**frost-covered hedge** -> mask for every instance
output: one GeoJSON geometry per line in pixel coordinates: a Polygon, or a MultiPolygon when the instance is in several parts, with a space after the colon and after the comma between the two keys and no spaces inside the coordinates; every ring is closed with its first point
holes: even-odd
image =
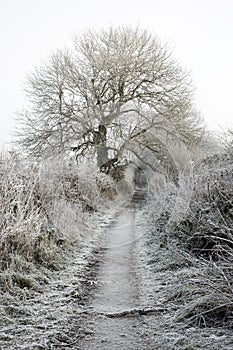
{"type": "Polygon", "coordinates": [[[11,291],[21,288],[40,287],[46,280],[46,270],[58,269],[64,255],[64,248],[78,242],[85,231],[89,215],[101,207],[108,205],[108,200],[113,198],[116,192],[114,181],[105,174],[101,174],[90,164],[77,167],[77,164],[73,165],[62,159],[49,160],[38,165],[32,164],[22,159],[16,154],[2,154],[0,161],[0,283],[0,289],[11,291]]]}
{"type": "Polygon", "coordinates": [[[232,291],[233,283],[233,188],[233,154],[229,152],[226,154],[210,157],[201,162],[195,169],[195,186],[188,216],[180,223],[175,232],[185,250],[189,252],[194,259],[198,259],[200,263],[200,273],[196,278],[191,281],[187,281],[189,292],[189,302],[186,309],[183,313],[187,319],[198,322],[200,326],[225,326],[233,328],[233,295],[232,291]]]}

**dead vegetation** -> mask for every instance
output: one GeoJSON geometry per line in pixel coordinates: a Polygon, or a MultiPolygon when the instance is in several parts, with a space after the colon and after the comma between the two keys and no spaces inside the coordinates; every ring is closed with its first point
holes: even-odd
{"type": "MultiPolygon", "coordinates": [[[[90,165],[75,170],[63,164],[59,167],[57,162],[47,164],[43,169],[21,162],[16,156],[2,157],[1,166],[0,200],[1,230],[0,240],[1,258],[1,277],[0,281],[1,293],[15,299],[16,294],[25,299],[32,290],[42,291],[52,274],[57,274],[56,270],[62,267],[67,250],[75,242],[79,242],[80,237],[84,235],[88,218],[109,203],[109,199],[115,198],[117,188],[111,178],[104,174],[96,174],[90,165]]],[[[172,313],[164,322],[164,328],[168,339],[175,344],[177,335],[169,333],[173,326],[175,332],[180,329],[180,334],[183,334],[183,326],[187,327],[186,331],[200,327],[202,333],[210,326],[214,330],[221,327],[233,329],[232,264],[233,260],[232,247],[232,154],[208,158],[195,168],[195,185],[188,215],[178,226],[175,231],[175,236],[166,242],[166,237],[162,240],[157,253],[156,268],[160,274],[162,302],[172,313]],[[167,257],[172,251],[172,259],[167,257]]],[[[156,231],[163,230],[173,208],[172,196],[166,196],[166,201],[170,198],[170,203],[166,202],[164,211],[157,222],[156,231]]],[[[157,309],[129,310],[115,317],[132,315],[136,317],[152,316],[157,309]]],[[[12,310],[7,305],[4,309],[6,320],[12,310]]],[[[183,345],[178,344],[178,338],[176,346],[186,349],[183,345]]],[[[155,241],[155,237],[151,231],[151,239],[155,241]]],[[[115,318],[110,313],[109,318],[115,318]]],[[[173,187],[169,191],[176,191],[173,187]]],[[[156,261],[153,255],[152,261],[156,261]]]]}
{"type": "Polygon", "coordinates": [[[70,248],[85,233],[88,217],[92,211],[97,211],[101,205],[106,207],[108,200],[113,198],[116,190],[113,182],[107,175],[97,174],[94,168],[90,173],[90,167],[81,167],[75,171],[64,162],[61,167],[56,160],[47,162],[39,166],[20,159],[17,154],[2,154],[0,165],[0,250],[1,254],[0,267],[0,284],[1,292],[20,293],[26,290],[38,290],[46,283],[49,272],[60,269],[65,258],[65,250],[70,248]]]}
{"type": "Polygon", "coordinates": [[[181,244],[181,246],[189,255],[189,260],[199,264],[198,272],[193,276],[187,276],[187,280],[184,282],[185,286],[176,300],[186,299],[186,303],[179,315],[178,319],[186,319],[189,323],[198,325],[202,327],[222,327],[233,328],[233,271],[232,267],[233,263],[233,189],[232,185],[233,181],[233,159],[232,155],[229,151],[228,153],[207,158],[198,165],[195,170],[195,186],[187,217],[177,227],[175,233],[181,244]]]}

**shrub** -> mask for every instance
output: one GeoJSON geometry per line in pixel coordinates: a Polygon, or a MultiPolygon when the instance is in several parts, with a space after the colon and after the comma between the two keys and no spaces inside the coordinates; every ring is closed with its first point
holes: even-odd
{"type": "Polygon", "coordinates": [[[22,159],[16,154],[2,154],[0,165],[1,180],[0,185],[0,252],[1,256],[0,265],[0,283],[4,290],[8,289],[12,290],[17,286],[24,288],[38,285],[36,277],[39,281],[43,280],[39,271],[41,266],[49,270],[58,269],[61,265],[65,247],[70,247],[75,242],[79,242],[81,236],[85,231],[90,212],[97,210],[99,206],[107,205],[109,199],[114,197],[115,191],[114,182],[106,175],[98,173],[93,165],[81,165],[71,164],[64,158],[49,160],[40,164],[33,164],[22,159]]]}
{"type": "Polygon", "coordinates": [[[202,326],[222,326],[233,327],[233,297],[232,290],[233,272],[232,268],[233,260],[233,189],[232,185],[233,175],[233,158],[231,153],[226,153],[221,155],[210,157],[201,162],[195,169],[195,187],[190,205],[188,216],[180,223],[175,232],[177,237],[181,240],[182,246],[192,256],[199,259],[200,265],[200,274],[195,279],[186,281],[190,292],[191,297],[184,310],[182,316],[196,322],[202,326]]]}

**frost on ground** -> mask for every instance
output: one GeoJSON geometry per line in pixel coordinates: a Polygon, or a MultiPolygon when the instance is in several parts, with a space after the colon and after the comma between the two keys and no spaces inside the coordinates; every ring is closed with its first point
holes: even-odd
{"type": "Polygon", "coordinates": [[[64,335],[64,342],[69,338],[68,334],[65,335],[67,329],[69,328],[70,316],[73,312],[73,306],[78,304],[79,306],[83,305],[94,282],[92,276],[98,264],[99,258],[98,240],[100,233],[102,236],[104,230],[111,220],[111,216],[105,214],[104,218],[95,216],[95,224],[98,222],[99,229],[97,229],[93,222],[82,241],[70,248],[62,269],[58,271],[52,271],[44,270],[47,275],[48,281],[40,291],[31,292],[30,298],[25,288],[25,295],[23,290],[15,295],[11,293],[5,293],[1,294],[1,316],[0,325],[1,329],[0,336],[0,349],[49,349],[54,347],[64,335]]]}
{"type": "Polygon", "coordinates": [[[88,240],[79,248],[70,254],[65,269],[54,273],[51,280],[42,293],[35,293],[31,299],[16,300],[13,296],[4,301],[4,306],[2,310],[7,316],[1,322],[0,349],[23,349],[27,350],[42,349],[151,349],[194,349],[232,349],[233,343],[233,336],[231,331],[223,328],[200,327],[188,324],[181,316],[186,307],[187,301],[186,297],[188,286],[207,268],[196,261],[190,260],[189,255],[180,251],[175,242],[165,243],[149,218],[147,207],[143,209],[126,208],[108,227],[109,218],[102,224],[102,228],[106,233],[106,237],[95,235],[90,234],[88,240]],[[106,244],[117,244],[109,238],[110,231],[119,226],[119,221],[127,216],[130,223],[130,234],[134,236],[129,245],[124,245],[113,253],[107,248],[106,244]],[[114,256],[123,256],[125,252],[129,253],[126,264],[122,265],[119,260],[118,271],[112,271],[112,276],[106,274],[114,265],[114,256]],[[122,283],[126,284],[123,289],[117,291],[117,287],[122,287],[122,283]],[[128,274],[128,282],[123,279],[128,274]],[[181,298],[182,292],[186,298],[181,298]],[[115,285],[110,284],[114,279],[115,285]]]}
{"type": "Polygon", "coordinates": [[[127,272],[121,271],[123,275],[119,276],[119,271],[113,276],[105,276],[105,271],[110,272],[111,266],[106,267],[106,255],[97,275],[97,280],[101,285],[94,294],[87,306],[88,312],[82,315],[81,329],[85,329],[89,333],[76,343],[77,349],[165,349],[231,349],[233,345],[233,335],[231,331],[223,328],[207,328],[190,325],[181,314],[186,310],[186,290],[193,280],[203,273],[206,267],[200,266],[199,262],[190,259],[188,254],[180,251],[175,241],[165,244],[159,232],[150,221],[146,208],[132,213],[135,217],[134,232],[137,238],[130,247],[133,260],[128,269],[129,280],[127,289],[121,286],[122,280],[127,272]],[[110,289],[112,298],[105,295],[110,289]],[[115,278],[115,286],[110,285],[115,278]],[[113,292],[119,287],[118,294],[113,292]],[[103,304],[103,295],[107,304],[103,304]],[[181,297],[183,292],[185,298],[181,297]]]}
{"type": "MultiPolygon", "coordinates": [[[[141,202],[137,198],[136,202],[122,204],[121,210],[114,214],[111,210],[109,214],[97,213],[87,214],[88,222],[85,233],[72,247],[64,246],[63,262],[58,270],[52,270],[43,265],[35,272],[40,283],[40,288],[29,288],[26,281],[21,281],[20,287],[10,288],[1,294],[0,349],[5,350],[74,349],[134,349],[195,350],[199,349],[220,350],[229,350],[233,348],[233,336],[229,321],[231,317],[232,296],[229,292],[230,285],[229,256],[229,245],[213,246],[211,258],[206,259],[206,250],[201,246],[198,254],[193,254],[196,250],[190,250],[190,239],[188,245],[183,244],[189,237],[185,230],[187,222],[183,221],[173,235],[168,237],[164,233],[166,213],[161,213],[159,220],[156,216],[156,202],[141,202]],[[209,321],[211,312],[219,311],[219,300],[221,307],[222,299],[226,300],[223,306],[229,308],[228,318],[226,322],[211,324],[209,321]],[[212,283],[215,276],[219,285],[212,283]],[[219,259],[214,261],[217,251],[219,259]]],[[[206,224],[207,218],[205,211],[199,217],[199,204],[195,197],[189,208],[193,210],[187,218],[192,224],[191,217],[196,223],[196,228],[212,228],[206,224]]],[[[225,195],[223,186],[228,186],[232,172],[226,168],[226,177],[220,176],[227,181],[217,182],[218,186],[212,185],[207,189],[212,197],[217,193],[216,199],[220,206],[225,195]]],[[[215,205],[212,220],[220,227],[222,218],[215,205]]],[[[201,204],[211,199],[205,196],[204,185],[199,196],[201,204]]],[[[225,226],[230,223],[230,218],[226,210],[224,214],[225,226]]],[[[197,248],[196,242],[191,235],[192,248],[197,248]]],[[[210,233],[207,238],[212,242],[214,235],[210,233]]],[[[215,230],[214,242],[219,240],[215,230]]]]}

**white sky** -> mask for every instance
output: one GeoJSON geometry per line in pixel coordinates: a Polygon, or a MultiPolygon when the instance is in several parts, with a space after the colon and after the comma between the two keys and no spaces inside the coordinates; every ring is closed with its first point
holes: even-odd
{"type": "Polygon", "coordinates": [[[0,118],[0,144],[6,143],[10,138],[9,134],[14,130],[14,113],[24,105],[23,86],[27,74],[48,57],[52,50],[70,45],[72,33],[77,33],[86,28],[101,28],[106,26],[123,24],[138,25],[156,34],[162,39],[167,41],[183,67],[191,71],[196,91],[196,104],[211,129],[215,129],[219,126],[226,127],[232,125],[233,63],[233,0],[227,0],[97,0],[0,0],[0,43],[1,47],[0,62],[0,93],[1,99],[0,118]]]}

